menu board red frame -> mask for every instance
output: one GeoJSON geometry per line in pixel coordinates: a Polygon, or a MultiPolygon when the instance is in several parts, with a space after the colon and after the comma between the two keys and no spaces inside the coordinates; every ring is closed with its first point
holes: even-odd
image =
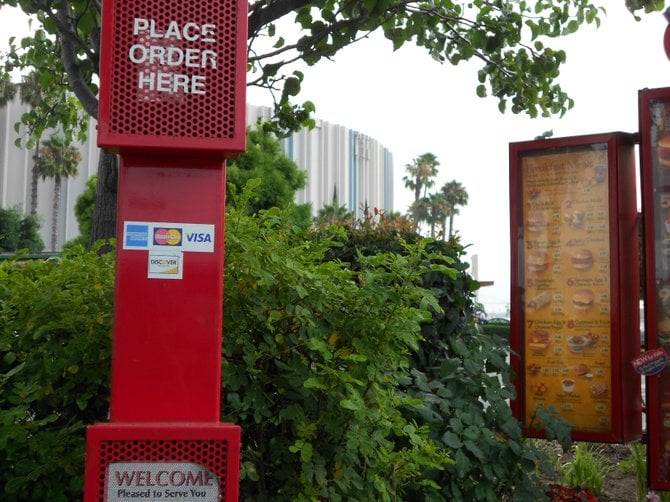
{"type": "Polygon", "coordinates": [[[635,181],[635,136],[621,132],[577,137],[548,139],[510,144],[511,250],[511,363],[516,379],[517,398],[510,403],[515,417],[523,423],[526,436],[544,437],[543,425],[537,415],[538,409],[554,410],[571,425],[573,440],[605,442],[625,442],[641,437],[641,394],[640,377],[630,362],[640,354],[639,318],[639,259],[635,181]]]}
{"type": "MultiPolygon", "coordinates": [[[[639,93],[640,143],[642,198],[644,221],[645,277],[645,330],[648,350],[664,349],[666,353],[670,351],[670,263],[670,163],[665,157],[666,142],[670,139],[670,87],[661,89],[643,90],[639,93]]],[[[661,372],[646,377],[647,445],[648,467],[650,487],[661,490],[670,490],[670,369],[666,366],[661,372]]]]}

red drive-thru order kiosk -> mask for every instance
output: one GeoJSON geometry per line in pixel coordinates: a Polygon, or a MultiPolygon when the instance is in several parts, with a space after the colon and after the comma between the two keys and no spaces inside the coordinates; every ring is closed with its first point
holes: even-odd
{"type": "Polygon", "coordinates": [[[639,320],[638,231],[635,186],[635,136],[627,134],[614,133],[577,137],[548,139],[510,144],[510,166],[512,287],[511,364],[516,377],[517,398],[511,403],[514,416],[524,424],[526,435],[543,438],[542,422],[537,415],[539,409],[554,410],[571,425],[573,440],[605,442],[626,442],[641,437],[641,394],[640,377],[631,363],[640,353],[639,320]]]}
{"type": "Polygon", "coordinates": [[[220,422],[224,246],[225,158],[245,150],[247,1],[243,0],[215,0],[208,2],[105,0],[103,5],[101,74],[98,145],[120,154],[118,197],[118,230],[110,421],[88,428],[85,486],[85,501],[159,500],[169,498],[203,502],[239,499],[240,427],[220,422]]]}
{"type": "Polygon", "coordinates": [[[650,487],[661,490],[670,490],[670,369],[667,364],[668,352],[670,348],[670,88],[657,89],[639,91],[640,143],[642,194],[644,224],[646,321],[647,353],[653,356],[646,380],[647,398],[646,406],[647,416],[647,449],[649,481],[650,487]]]}

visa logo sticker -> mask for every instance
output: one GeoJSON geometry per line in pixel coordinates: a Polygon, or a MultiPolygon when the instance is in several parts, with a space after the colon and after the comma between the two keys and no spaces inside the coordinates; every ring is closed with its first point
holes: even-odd
{"type": "Polygon", "coordinates": [[[197,243],[212,243],[212,235],[208,233],[187,233],[186,236],[188,242],[197,243]]]}
{"type": "Polygon", "coordinates": [[[171,252],[169,253],[150,250],[148,258],[148,278],[153,279],[182,279],[183,273],[183,254],[180,252],[171,252]]]}

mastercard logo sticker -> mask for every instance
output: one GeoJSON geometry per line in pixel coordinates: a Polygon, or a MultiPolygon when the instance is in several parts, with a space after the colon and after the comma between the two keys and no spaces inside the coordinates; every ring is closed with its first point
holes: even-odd
{"type": "Polygon", "coordinates": [[[154,245],[175,246],[180,246],[182,242],[182,228],[155,228],[154,233],[153,239],[154,245]]]}

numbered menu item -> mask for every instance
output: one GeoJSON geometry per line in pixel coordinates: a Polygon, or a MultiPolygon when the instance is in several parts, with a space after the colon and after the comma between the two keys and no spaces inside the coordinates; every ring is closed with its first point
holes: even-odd
{"type": "Polygon", "coordinates": [[[522,217],[525,229],[523,250],[525,339],[526,343],[525,366],[526,423],[532,423],[538,408],[554,406],[573,427],[586,431],[609,432],[611,428],[610,283],[609,272],[609,217],[607,174],[607,145],[598,145],[592,149],[524,157],[521,165],[523,181],[522,195],[524,202],[522,217]]]}

